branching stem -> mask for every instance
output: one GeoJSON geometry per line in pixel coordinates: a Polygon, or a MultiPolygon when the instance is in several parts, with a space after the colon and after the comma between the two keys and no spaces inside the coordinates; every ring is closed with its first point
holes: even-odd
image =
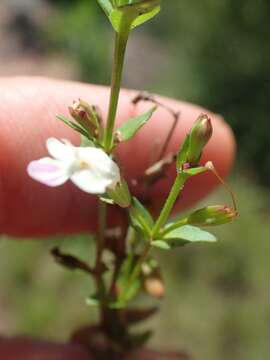
{"type": "Polygon", "coordinates": [[[172,209],[184,185],[187,178],[186,175],[182,174],[178,174],[172,187],[169,195],[159,216],[154,226],[152,236],[154,240],[162,227],[164,226],[168,219],[172,209]]]}

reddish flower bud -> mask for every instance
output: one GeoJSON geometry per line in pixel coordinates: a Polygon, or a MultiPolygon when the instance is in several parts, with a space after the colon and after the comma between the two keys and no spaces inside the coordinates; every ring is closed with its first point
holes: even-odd
{"type": "Polygon", "coordinates": [[[89,105],[88,103],[80,99],[78,101],[74,101],[72,106],[70,107],[69,108],[70,115],[92,136],[97,136],[99,131],[100,124],[98,115],[94,106],[89,105]]]}
{"type": "Polygon", "coordinates": [[[165,291],[165,287],[163,282],[161,278],[159,277],[154,276],[150,276],[146,278],[144,282],[144,289],[146,293],[153,297],[157,299],[160,299],[164,297],[165,291]]]}

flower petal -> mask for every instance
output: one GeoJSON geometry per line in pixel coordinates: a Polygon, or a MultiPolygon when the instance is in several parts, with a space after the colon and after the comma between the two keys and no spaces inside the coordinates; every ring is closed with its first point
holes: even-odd
{"type": "Polygon", "coordinates": [[[77,157],[84,163],[88,165],[90,171],[96,173],[96,176],[101,177],[106,179],[110,182],[110,186],[115,186],[120,180],[120,173],[118,165],[102,150],[97,148],[91,147],[77,148],[77,157]]]}
{"type": "Polygon", "coordinates": [[[27,171],[30,177],[48,186],[54,187],[61,185],[67,181],[69,177],[66,169],[60,161],[52,159],[47,157],[42,159],[30,162],[27,168],[27,171]]]}
{"type": "Polygon", "coordinates": [[[48,138],[46,144],[49,154],[54,158],[58,160],[67,161],[69,162],[73,160],[75,156],[75,147],[71,145],[68,141],[64,140],[64,142],[61,141],[55,138],[48,138]]]}
{"type": "Polygon", "coordinates": [[[86,170],[81,170],[74,173],[70,178],[71,181],[82,190],[88,193],[95,194],[102,194],[106,192],[107,187],[109,187],[112,183],[111,179],[108,179],[95,172],[90,171],[89,169],[84,169],[86,170]]]}

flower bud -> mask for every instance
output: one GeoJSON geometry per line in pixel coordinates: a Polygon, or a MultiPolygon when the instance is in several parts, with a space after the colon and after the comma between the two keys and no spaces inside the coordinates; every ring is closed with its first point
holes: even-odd
{"type": "Polygon", "coordinates": [[[159,276],[148,276],[144,281],[144,288],[145,292],[154,298],[159,299],[163,298],[165,294],[165,288],[164,284],[162,280],[159,276]]]}
{"type": "Polygon", "coordinates": [[[88,103],[80,99],[78,101],[74,101],[72,106],[70,107],[69,108],[70,115],[92,136],[96,136],[98,135],[99,127],[100,127],[98,115],[94,106],[89,105],[88,103]]]}
{"type": "Polygon", "coordinates": [[[177,156],[177,169],[182,170],[184,166],[191,168],[198,165],[204,148],[210,139],[213,131],[211,121],[207,115],[203,114],[199,116],[199,117],[194,124],[190,132],[186,137],[181,147],[177,156]]]}
{"type": "Polygon", "coordinates": [[[187,154],[187,162],[193,164],[197,164],[199,161],[203,150],[206,145],[210,139],[212,135],[213,130],[210,118],[206,115],[202,113],[194,124],[190,133],[189,144],[189,146],[187,154]]]}
{"type": "Polygon", "coordinates": [[[116,204],[123,208],[126,208],[130,206],[131,202],[131,197],[127,183],[124,179],[121,179],[121,182],[117,183],[115,187],[113,188],[108,188],[107,190],[107,194],[113,201],[116,204]]]}
{"type": "Polygon", "coordinates": [[[187,220],[187,224],[190,224],[198,226],[211,226],[225,224],[230,222],[234,220],[237,216],[237,212],[233,209],[223,205],[217,205],[215,206],[209,206],[198,210],[189,215],[186,220],[187,220]]]}

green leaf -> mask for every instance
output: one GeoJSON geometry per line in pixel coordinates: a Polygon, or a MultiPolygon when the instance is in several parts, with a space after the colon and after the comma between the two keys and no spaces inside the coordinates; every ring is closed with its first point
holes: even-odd
{"type": "Polygon", "coordinates": [[[101,7],[104,11],[107,16],[110,17],[111,14],[114,9],[112,4],[110,0],[97,0],[97,1],[101,7]]]}
{"type": "Polygon", "coordinates": [[[122,34],[128,34],[130,30],[140,25],[149,20],[159,13],[161,0],[143,0],[137,1],[133,0],[129,1],[125,0],[121,1],[122,0],[97,0],[99,4],[109,19],[115,31],[122,34]]]}
{"type": "Polygon", "coordinates": [[[82,135],[81,137],[81,141],[80,146],[83,147],[95,147],[95,143],[93,141],[86,137],[82,135]]]}
{"type": "Polygon", "coordinates": [[[147,343],[153,334],[152,330],[147,330],[137,334],[130,334],[129,342],[129,346],[132,348],[136,348],[141,347],[147,343]]]}
{"type": "Polygon", "coordinates": [[[185,225],[173,230],[165,235],[163,239],[161,240],[167,241],[169,245],[173,247],[182,246],[188,243],[197,242],[214,242],[216,241],[216,237],[212,234],[206,231],[194,226],[189,225],[185,225]]]}
{"type": "Polygon", "coordinates": [[[153,244],[151,245],[162,250],[170,250],[171,248],[171,247],[168,242],[161,240],[156,240],[154,241],[150,244],[153,244]]]}
{"type": "Polygon", "coordinates": [[[87,138],[89,138],[88,132],[84,129],[78,125],[66,118],[65,116],[61,115],[57,115],[56,118],[61,121],[65,123],[68,126],[74,130],[78,132],[82,135],[87,138]]]}
{"type": "Polygon", "coordinates": [[[140,278],[135,279],[132,283],[128,284],[128,286],[124,293],[124,297],[120,299],[123,300],[121,301],[127,302],[133,299],[138,293],[141,288],[142,285],[141,280],[140,278]]]}
{"type": "Polygon", "coordinates": [[[134,28],[148,21],[158,14],[160,12],[161,8],[160,6],[161,0],[152,1],[154,0],[150,1],[145,1],[140,5],[141,9],[139,12],[139,14],[132,24],[132,28],[134,28]],[[150,3],[150,2],[152,2],[152,6],[150,3]],[[143,7],[144,5],[144,9],[143,7]],[[147,7],[148,5],[148,9],[147,7]]]}
{"type": "Polygon", "coordinates": [[[86,298],[86,305],[91,306],[99,306],[100,301],[98,295],[96,294],[92,295],[91,295],[86,298]]]}
{"type": "Polygon", "coordinates": [[[154,223],[153,219],[151,215],[148,211],[139,201],[139,200],[134,197],[132,199],[131,207],[129,213],[133,227],[138,228],[141,230],[144,235],[149,236],[151,235],[151,232],[154,225],[154,223]]]}
{"type": "Polygon", "coordinates": [[[130,119],[126,122],[119,128],[118,127],[117,133],[119,137],[120,142],[129,140],[130,139],[140,130],[140,128],[146,124],[156,109],[156,107],[154,107],[148,111],[147,112],[136,117],[130,119]]]}
{"type": "Polygon", "coordinates": [[[115,7],[119,7],[128,5],[132,5],[140,3],[143,0],[111,0],[115,7]]]}
{"type": "Polygon", "coordinates": [[[117,280],[117,286],[119,287],[120,291],[120,292],[128,285],[128,281],[131,273],[134,267],[134,257],[133,253],[130,253],[126,259],[124,261],[120,269],[119,274],[117,280]]]}
{"type": "Polygon", "coordinates": [[[190,167],[192,168],[182,170],[181,172],[190,176],[194,176],[205,172],[209,170],[209,169],[203,166],[199,166],[197,167],[190,167]]]}
{"type": "Polygon", "coordinates": [[[127,302],[133,299],[137,294],[142,286],[142,282],[141,278],[138,278],[131,283],[130,282],[130,277],[136,263],[135,258],[133,253],[130,253],[127,258],[123,263],[119,272],[116,283],[119,290],[118,300],[110,305],[111,308],[121,308],[125,307],[127,302]]]}

